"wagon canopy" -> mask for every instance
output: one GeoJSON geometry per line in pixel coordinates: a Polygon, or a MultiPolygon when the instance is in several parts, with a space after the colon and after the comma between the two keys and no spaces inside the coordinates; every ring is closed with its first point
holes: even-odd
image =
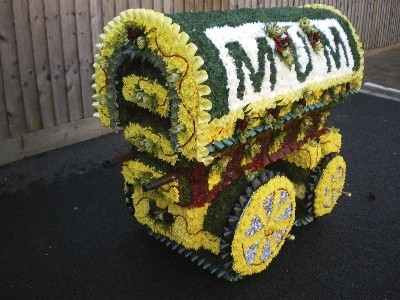
{"type": "Polygon", "coordinates": [[[301,8],[243,9],[224,11],[181,13],[168,15],[144,9],[131,9],[123,12],[106,26],[97,47],[99,52],[96,56],[94,80],[96,114],[106,126],[121,125],[125,127],[125,136],[141,151],[146,151],[174,165],[181,153],[185,158],[209,164],[213,158],[209,152],[209,146],[216,141],[233,139],[240,119],[250,120],[249,127],[260,125],[259,121],[272,109],[289,107],[298,101],[320,102],[326,90],[347,86],[347,92],[359,89],[363,72],[363,53],[359,39],[347,18],[336,9],[321,5],[311,5],[301,8]]]}

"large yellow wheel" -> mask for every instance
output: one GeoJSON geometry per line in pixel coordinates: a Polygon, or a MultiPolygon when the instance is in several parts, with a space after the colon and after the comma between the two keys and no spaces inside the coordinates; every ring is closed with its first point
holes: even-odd
{"type": "Polygon", "coordinates": [[[224,239],[221,243],[221,252],[224,259],[231,260],[231,267],[237,274],[244,275],[249,275],[254,273],[258,273],[264,270],[278,253],[285,241],[293,225],[295,218],[295,191],[293,185],[289,179],[283,176],[270,173],[262,175],[252,182],[251,186],[246,189],[246,193],[240,197],[235,205],[234,214],[230,216],[228,223],[232,228],[232,238],[231,242],[227,241],[227,237],[229,237],[230,229],[226,227],[225,230],[224,239]],[[230,250],[230,255],[226,255],[229,250],[228,245],[231,245],[230,250]]]}
{"type": "Polygon", "coordinates": [[[341,156],[336,153],[331,153],[323,158],[321,162],[314,171],[308,189],[309,207],[309,211],[311,215],[318,217],[325,215],[331,212],[336,204],[338,199],[343,192],[346,174],[346,164],[342,156],[341,156]]]}

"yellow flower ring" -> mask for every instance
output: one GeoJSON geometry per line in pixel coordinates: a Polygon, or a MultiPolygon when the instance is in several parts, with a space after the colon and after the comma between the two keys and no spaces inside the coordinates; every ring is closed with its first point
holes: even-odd
{"type": "Polygon", "coordinates": [[[283,176],[275,176],[259,187],[255,191],[251,196],[238,221],[232,242],[231,253],[233,260],[232,268],[237,273],[241,275],[248,275],[261,272],[267,267],[280,250],[293,225],[295,218],[295,190],[290,180],[283,176]]]}
{"type": "Polygon", "coordinates": [[[346,164],[342,156],[337,155],[332,158],[326,165],[319,180],[315,190],[314,209],[314,215],[318,217],[322,216],[331,212],[342,192],[344,185],[346,174],[346,164]]]}
{"type": "Polygon", "coordinates": [[[306,205],[309,214],[313,216],[320,217],[331,212],[336,204],[340,196],[343,192],[344,183],[346,178],[346,163],[342,157],[336,153],[330,153],[321,160],[320,164],[316,167],[311,176],[311,180],[308,184],[306,198],[310,200],[306,205]]]}

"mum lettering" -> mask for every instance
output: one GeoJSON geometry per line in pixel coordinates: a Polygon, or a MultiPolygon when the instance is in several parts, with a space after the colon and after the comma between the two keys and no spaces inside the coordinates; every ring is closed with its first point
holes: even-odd
{"type": "Polygon", "coordinates": [[[302,91],[309,85],[351,74],[354,65],[354,61],[348,39],[343,29],[337,21],[332,19],[324,20],[311,20],[311,24],[319,30],[324,49],[318,52],[314,51],[307,37],[302,31],[297,23],[291,22],[282,22],[277,24],[281,26],[290,26],[287,31],[290,37],[290,48],[295,62],[290,68],[282,62],[280,57],[277,53],[274,41],[266,35],[263,23],[249,23],[236,27],[214,27],[206,29],[205,33],[219,51],[219,56],[226,70],[229,109],[233,110],[254,102],[271,99],[271,101],[290,92],[302,91]]]}

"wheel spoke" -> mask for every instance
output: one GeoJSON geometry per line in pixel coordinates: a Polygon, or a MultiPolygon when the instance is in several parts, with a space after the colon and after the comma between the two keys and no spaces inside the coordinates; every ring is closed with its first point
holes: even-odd
{"type": "Polygon", "coordinates": [[[265,211],[262,212],[258,214],[258,215],[261,221],[264,225],[264,228],[269,226],[270,220],[272,218],[268,217],[268,216],[265,211]]]}
{"type": "Polygon", "coordinates": [[[271,247],[275,247],[274,248],[278,246],[282,243],[283,239],[284,233],[283,233],[278,230],[276,231],[274,231],[269,237],[271,243],[271,247]]]}
{"type": "Polygon", "coordinates": [[[273,253],[272,252],[271,246],[269,238],[266,238],[265,241],[264,246],[263,246],[261,251],[260,260],[263,262],[270,258],[270,257],[273,253]]]}
{"type": "Polygon", "coordinates": [[[276,190],[273,195],[273,214],[277,213],[275,212],[279,209],[280,197],[280,190],[276,190]]]}
{"type": "Polygon", "coordinates": [[[246,237],[243,238],[243,242],[242,243],[244,248],[246,249],[250,246],[258,242],[265,236],[263,231],[260,231],[258,232],[252,236],[246,237]]]}
{"type": "Polygon", "coordinates": [[[272,249],[276,248],[278,245],[278,244],[275,239],[273,235],[274,234],[268,236],[269,244],[272,249]]]}
{"type": "Polygon", "coordinates": [[[280,244],[282,242],[283,238],[283,236],[281,232],[274,231],[273,236],[277,244],[280,244]]]}

